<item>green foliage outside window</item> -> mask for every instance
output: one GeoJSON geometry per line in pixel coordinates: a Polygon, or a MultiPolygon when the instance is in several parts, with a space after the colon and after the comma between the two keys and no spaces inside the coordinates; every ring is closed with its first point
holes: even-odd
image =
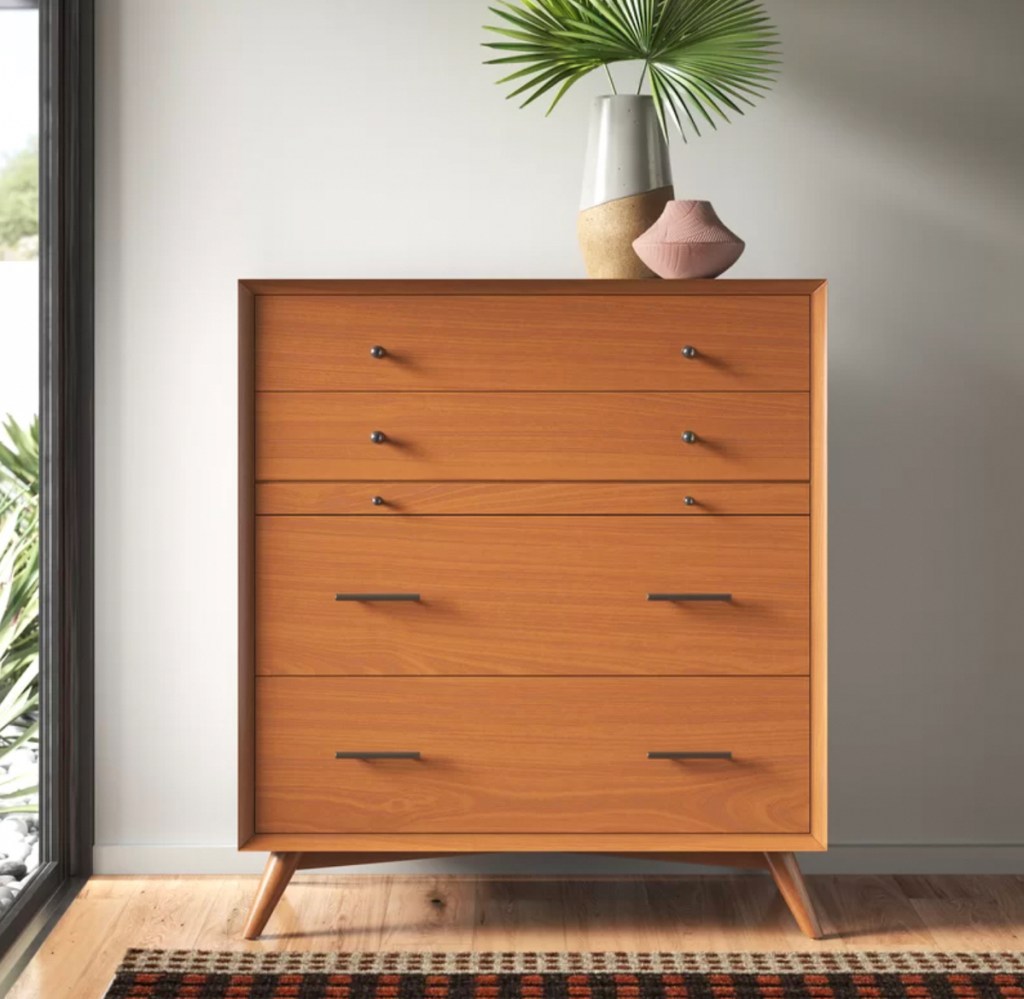
{"type": "Polygon", "coordinates": [[[38,187],[39,158],[37,144],[33,144],[9,158],[0,169],[0,259],[29,259],[38,255],[38,237],[39,227],[38,206],[39,202],[38,187]]]}
{"type": "Polygon", "coordinates": [[[3,426],[8,442],[0,441],[0,814],[38,811],[38,766],[19,765],[18,752],[37,752],[39,732],[40,547],[39,526],[40,502],[39,437],[37,417],[28,428],[23,428],[10,416],[3,426]]]}

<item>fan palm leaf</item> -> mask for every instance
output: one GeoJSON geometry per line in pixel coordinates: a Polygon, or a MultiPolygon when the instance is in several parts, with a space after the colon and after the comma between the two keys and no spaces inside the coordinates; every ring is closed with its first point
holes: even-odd
{"type": "Polygon", "coordinates": [[[0,776],[0,805],[0,814],[37,811],[37,768],[11,765],[18,751],[26,747],[38,746],[40,553],[39,530],[39,443],[38,420],[25,429],[9,417],[3,427],[8,442],[0,441],[0,776]]]}
{"type": "Polygon", "coordinates": [[[483,43],[499,53],[486,64],[507,66],[513,71],[496,82],[514,85],[507,97],[522,98],[522,107],[555,90],[548,114],[575,83],[590,72],[622,61],[640,61],[643,65],[638,93],[647,79],[662,129],[666,134],[672,124],[686,140],[688,132],[700,135],[701,124],[715,128],[731,114],[742,114],[769,90],[777,75],[779,63],[778,35],[760,0],[503,0],[488,9],[500,20],[484,27],[502,39],[483,43]]]}

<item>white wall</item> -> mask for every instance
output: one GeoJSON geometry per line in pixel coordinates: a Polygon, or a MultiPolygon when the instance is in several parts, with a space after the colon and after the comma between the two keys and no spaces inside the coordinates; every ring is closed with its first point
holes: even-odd
{"type": "MultiPolygon", "coordinates": [[[[570,94],[551,118],[506,102],[481,61],[485,0],[301,0],[98,0],[97,529],[98,866],[107,870],[228,870],[254,863],[233,856],[235,800],[235,282],[240,277],[582,277],[574,230],[588,101],[605,87],[596,75],[570,94]]],[[[785,70],[776,92],[747,118],[710,137],[672,148],[679,197],[708,197],[749,244],[734,277],[828,276],[831,289],[832,835],[841,848],[821,866],[1024,870],[1023,598],[1024,332],[1020,309],[1024,238],[1023,4],[1016,0],[767,0],[784,34],[785,70]]]]}

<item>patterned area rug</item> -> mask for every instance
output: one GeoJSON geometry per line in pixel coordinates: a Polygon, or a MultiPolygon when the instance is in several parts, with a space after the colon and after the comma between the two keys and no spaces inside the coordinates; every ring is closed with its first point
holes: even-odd
{"type": "Polygon", "coordinates": [[[444,954],[392,953],[266,953],[132,950],[125,956],[106,999],[371,999],[1024,999],[1024,953],[935,954],[911,953],[750,953],[746,954],[518,953],[444,954]]]}

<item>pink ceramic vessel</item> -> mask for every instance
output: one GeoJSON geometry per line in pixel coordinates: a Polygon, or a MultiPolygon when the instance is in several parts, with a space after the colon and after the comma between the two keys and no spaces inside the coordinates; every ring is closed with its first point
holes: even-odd
{"type": "Polygon", "coordinates": [[[673,279],[713,278],[723,273],[737,261],[745,248],[745,243],[721,222],[710,202],[693,200],[670,200],[658,220],[632,243],[636,255],[653,271],[662,278],[673,279]]]}

